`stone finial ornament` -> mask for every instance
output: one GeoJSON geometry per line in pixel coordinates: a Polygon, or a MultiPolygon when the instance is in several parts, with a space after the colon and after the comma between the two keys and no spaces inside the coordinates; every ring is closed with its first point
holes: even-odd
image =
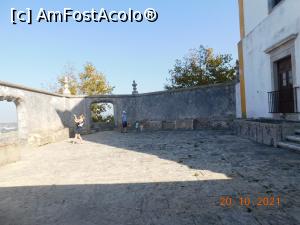
{"type": "Polygon", "coordinates": [[[137,82],[136,84],[135,79],[132,84],[133,89],[132,94],[138,94],[137,87],[137,82]]]}
{"type": "Polygon", "coordinates": [[[69,80],[68,76],[65,76],[64,81],[64,87],[63,94],[68,95],[70,95],[71,94],[69,88],[69,80]]]}

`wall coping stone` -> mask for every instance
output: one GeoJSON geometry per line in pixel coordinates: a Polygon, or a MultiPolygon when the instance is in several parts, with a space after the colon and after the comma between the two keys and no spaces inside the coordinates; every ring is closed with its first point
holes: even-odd
{"type": "Polygon", "coordinates": [[[236,82],[230,82],[215,84],[206,85],[194,87],[187,88],[183,88],[168,90],[159,91],[146,93],[136,94],[135,95],[129,94],[120,94],[114,95],[116,94],[108,95],[95,95],[91,96],[83,95],[76,95],[70,96],[72,95],[66,95],[48,92],[48,91],[41,90],[24,86],[2,81],[0,81],[0,86],[5,86],[7,87],[19,89],[31,92],[34,92],[47,95],[59,97],[72,98],[105,98],[109,99],[114,98],[120,98],[124,97],[129,98],[133,98],[141,96],[147,96],[164,94],[169,93],[185,92],[197,90],[207,89],[215,87],[219,87],[234,86],[236,82]]]}
{"type": "Polygon", "coordinates": [[[61,97],[68,97],[66,96],[54,93],[49,92],[42,90],[31,88],[21,85],[19,85],[7,82],[1,81],[0,82],[0,86],[11,87],[9,88],[14,88],[27,91],[32,92],[34,92],[42,94],[54,96],[61,97]]]}
{"type": "Polygon", "coordinates": [[[168,90],[158,91],[145,93],[141,93],[133,95],[132,94],[128,95],[125,94],[121,95],[100,95],[86,96],[82,96],[80,97],[91,98],[101,98],[120,97],[131,97],[133,98],[143,96],[157,95],[169,93],[186,92],[197,90],[207,89],[217,87],[228,87],[233,86],[236,84],[235,80],[234,82],[230,82],[215,84],[206,85],[194,87],[185,88],[181,88],[168,90]]]}

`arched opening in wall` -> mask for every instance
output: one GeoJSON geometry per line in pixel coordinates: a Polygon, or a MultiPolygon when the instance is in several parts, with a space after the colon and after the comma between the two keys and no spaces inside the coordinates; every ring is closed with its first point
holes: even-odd
{"type": "Polygon", "coordinates": [[[18,141],[18,125],[17,110],[16,105],[15,103],[11,101],[9,102],[5,100],[1,101],[0,102],[0,144],[4,145],[17,143],[18,141]]]}
{"type": "Polygon", "coordinates": [[[90,107],[91,113],[91,129],[98,132],[98,131],[113,130],[115,126],[114,109],[114,107],[112,103],[102,102],[95,102],[97,103],[92,103],[90,107]]]}

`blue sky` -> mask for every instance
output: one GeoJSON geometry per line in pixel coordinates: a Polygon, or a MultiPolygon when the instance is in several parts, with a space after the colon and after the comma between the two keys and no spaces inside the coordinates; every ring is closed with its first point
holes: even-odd
{"type": "MultiPolygon", "coordinates": [[[[184,56],[191,49],[203,45],[214,48],[216,52],[233,54],[234,59],[238,58],[236,45],[239,39],[238,5],[236,0],[193,0],[177,1],[145,0],[141,1],[131,0],[122,1],[116,0],[81,1],[71,0],[47,0],[31,1],[1,0],[0,5],[0,37],[1,65],[0,80],[37,88],[43,88],[42,84],[53,83],[58,75],[62,73],[66,64],[73,65],[79,73],[86,62],[92,62],[98,70],[105,74],[109,83],[115,87],[114,94],[121,94],[131,93],[131,84],[134,79],[138,84],[138,92],[145,92],[162,90],[168,76],[168,70],[172,68],[175,60],[184,56]],[[11,25],[10,20],[10,8],[21,10],[31,8],[35,14],[41,8],[48,10],[62,10],[66,8],[83,11],[93,8],[98,9],[103,8],[110,10],[125,10],[129,8],[142,11],[149,7],[156,9],[159,14],[158,22],[152,23],[145,22],[139,23],[35,23],[31,25],[23,24],[11,25]]],[[[6,108],[0,102],[0,121],[9,117],[12,107],[6,108]]]]}

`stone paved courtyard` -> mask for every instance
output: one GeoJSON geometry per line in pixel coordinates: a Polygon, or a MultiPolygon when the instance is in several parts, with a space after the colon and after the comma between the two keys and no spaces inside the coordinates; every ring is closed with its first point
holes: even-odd
{"type": "Polygon", "coordinates": [[[148,225],[183,225],[226,224],[235,225],[300,224],[300,154],[257,144],[224,131],[174,131],[172,132],[152,132],[123,134],[115,132],[104,132],[85,136],[85,143],[81,145],[74,145],[67,141],[24,151],[23,160],[0,168],[0,225],[148,225]],[[250,205],[240,205],[239,197],[252,201],[250,205]],[[259,201],[265,197],[267,203],[261,205],[259,201]],[[222,206],[223,199],[227,199],[227,206],[222,206]],[[276,200],[272,203],[272,195],[276,200]]]}

